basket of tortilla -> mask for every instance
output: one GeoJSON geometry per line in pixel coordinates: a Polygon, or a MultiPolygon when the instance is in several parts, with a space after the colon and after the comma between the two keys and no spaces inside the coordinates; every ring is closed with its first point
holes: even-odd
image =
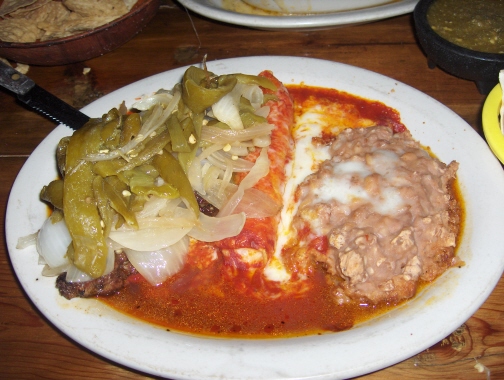
{"type": "Polygon", "coordinates": [[[60,1],[48,0],[4,0],[0,6],[0,57],[26,64],[49,66],[66,64],[83,61],[100,56],[113,50],[130,40],[153,18],[159,7],[159,0],[64,0],[60,1]]]}

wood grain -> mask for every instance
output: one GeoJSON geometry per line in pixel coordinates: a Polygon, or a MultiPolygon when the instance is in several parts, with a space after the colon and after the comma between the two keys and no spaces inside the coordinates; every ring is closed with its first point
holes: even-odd
{"type": "MultiPolygon", "coordinates": [[[[424,55],[416,42],[411,14],[369,24],[315,31],[262,31],[216,22],[186,11],[176,3],[166,0],[163,6],[149,25],[136,37],[115,51],[98,58],[73,65],[52,67],[30,67],[28,75],[41,86],[75,106],[80,107],[133,81],[183,65],[200,63],[205,55],[211,60],[242,56],[269,55],[287,55],[320,58],[362,67],[393,78],[410,85],[438,100],[463,118],[477,131],[481,133],[480,117],[484,96],[479,94],[474,83],[456,78],[438,69],[429,69],[424,55]],[[83,68],[92,69],[84,75],[83,68]]],[[[0,366],[2,379],[144,379],[153,377],[124,368],[95,355],[63,335],[40,314],[24,294],[10,266],[4,236],[2,233],[0,251],[0,366]]],[[[372,380],[393,379],[504,379],[504,279],[501,280],[494,291],[478,311],[462,326],[437,344],[415,356],[393,366],[359,378],[372,380]]],[[[54,127],[54,123],[42,116],[27,110],[7,91],[0,90],[0,162],[3,174],[0,184],[1,210],[4,216],[10,189],[18,172],[28,156],[54,127]]],[[[0,222],[4,229],[4,217],[0,222]]]]}

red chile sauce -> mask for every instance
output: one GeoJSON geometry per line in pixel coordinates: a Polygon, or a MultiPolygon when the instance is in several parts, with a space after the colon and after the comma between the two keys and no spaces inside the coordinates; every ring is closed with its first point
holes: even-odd
{"type": "MultiPolygon", "coordinates": [[[[332,294],[334,290],[322,267],[315,263],[311,263],[312,269],[310,279],[311,289],[301,294],[283,294],[274,299],[253,295],[262,284],[258,280],[242,278],[247,272],[236,271],[236,277],[231,280],[222,275],[228,263],[220,256],[202,269],[190,259],[181,271],[157,287],[151,286],[139,275],[130,276],[128,285],[117,294],[102,299],[107,304],[120,311],[137,318],[172,330],[208,336],[254,338],[289,337],[349,329],[355,324],[382,313],[395,305],[384,305],[370,306],[353,303],[342,306],[335,303],[332,294]],[[250,289],[243,290],[243,283],[251,284],[250,289]]],[[[397,132],[405,130],[398,112],[376,101],[371,101],[334,90],[297,85],[288,87],[295,104],[297,116],[302,112],[305,102],[337,103],[347,114],[345,126],[354,127],[369,125],[388,125],[397,132]]],[[[321,252],[327,249],[327,240],[319,239],[310,245],[321,252]]],[[[199,249],[204,257],[206,246],[196,243],[190,257],[198,257],[199,249]]]]}

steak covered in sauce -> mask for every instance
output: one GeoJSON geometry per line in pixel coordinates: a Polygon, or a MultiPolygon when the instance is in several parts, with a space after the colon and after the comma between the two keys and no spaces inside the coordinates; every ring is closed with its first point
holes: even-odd
{"type": "Polygon", "coordinates": [[[132,266],[125,253],[115,253],[114,269],[108,274],[93,280],[82,282],[66,282],[66,272],[64,272],[57,277],[56,282],[56,287],[59,291],[60,295],[68,299],[79,297],[84,298],[110,295],[121,289],[126,285],[127,279],[130,275],[137,273],[136,269],[132,266]]]}
{"type": "Polygon", "coordinates": [[[327,271],[338,285],[337,297],[340,303],[350,299],[373,303],[384,302],[395,302],[412,297],[415,293],[420,280],[431,281],[457,262],[454,255],[460,222],[459,204],[452,189],[458,165],[455,161],[447,165],[428,154],[411,136],[409,132],[395,133],[387,127],[345,129],[331,145],[331,159],[323,163],[319,171],[309,176],[299,188],[300,205],[294,224],[297,230],[309,229],[309,240],[319,236],[327,236],[329,249],[323,253],[314,249],[310,251],[316,260],[325,264],[327,271]]]}

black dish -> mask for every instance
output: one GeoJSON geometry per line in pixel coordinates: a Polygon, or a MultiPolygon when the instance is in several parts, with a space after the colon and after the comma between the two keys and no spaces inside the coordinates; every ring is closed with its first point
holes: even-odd
{"type": "Polygon", "coordinates": [[[486,95],[498,82],[499,71],[504,68],[504,54],[483,53],[458,46],[446,40],[440,36],[432,29],[427,21],[427,12],[430,6],[435,0],[420,0],[416,6],[413,13],[415,26],[419,42],[428,58],[428,64],[430,68],[438,67],[455,76],[475,82],[480,93],[486,95]]]}

